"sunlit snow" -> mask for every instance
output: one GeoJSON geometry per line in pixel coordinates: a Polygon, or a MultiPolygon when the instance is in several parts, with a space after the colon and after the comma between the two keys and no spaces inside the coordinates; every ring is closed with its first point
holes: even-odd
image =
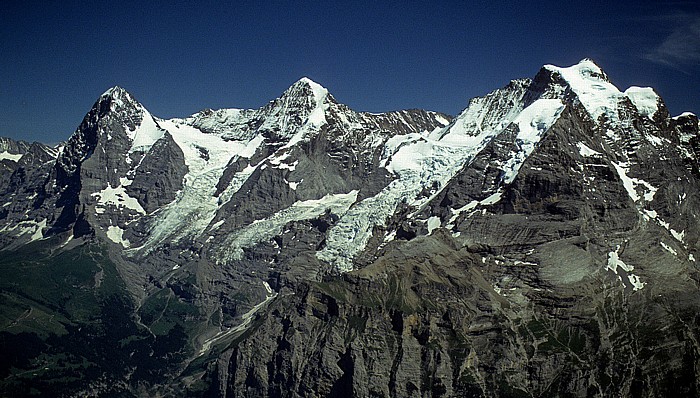
{"type": "Polygon", "coordinates": [[[357,199],[358,191],[354,190],[346,194],[329,194],[320,199],[314,200],[300,201],[285,209],[280,211],[265,219],[256,221],[236,231],[229,236],[220,250],[221,257],[228,260],[240,259],[244,248],[251,247],[260,242],[268,240],[281,233],[284,226],[289,222],[303,220],[312,219],[321,215],[328,211],[337,215],[343,215],[357,199]]]}
{"type": "Polygon", "coordinates": [[[147,110],[143,109],[143,117],[139,126],[132,132],[127,133],[132,140],[132,145],[129,152],[142,151],[148,151],[152,145],[162,137],[165,131],[159,127],[153,117],[147,110]]]}
{"type": "MultiPolygon", "coordinates": [[[[614,251],[609,252],[607,264],[606,269],[611,271],[618,275],[618,267],[626,274],[629,282],[634,291],[637,291],[643,288],[646,284],[646,282],[642,282],[638,276],[630,272],[634,270],[634,267],[625,263],[619,258],[619,254],[620,246],[618,245],[614,251]]],[[[622,280],[621,276],[619,280],[622,280]]]]}
{"type": "Polygon", "coordinates": [[[583,143],[578,141],[577,145],[579,152],[582,156],[587,157],[599,156],[601,154],[600,153],[590,148],[583,143]]]}
{"type": "Polygon", "coordinates": [[[627,174],[629,170],[629,164],[622,162],[612,162],[612,164],[616,170],[622,182],[624,187],[631,199],[635,202],[639,202],[641,198],[637,190],[642,190],[644,199],[647,203],[652,201],[654,196],[658,189],[642,179],[634,178],[629,177],[627,174]]]}
{"type": "Polygon", "coordinates": [[[9,160],[15,162],[19,161],[19,159],[24,155],[20,154],[13,154],[6,151],[2,151],[4,152],[0,152],[0,161],[5,160],[9,160]]]}
{"type": "Polygon", "coordinates": [[[660,244],[665,250],[672,254],[677,256],[677,251],[662,241],[661,240],[660,244]]]}
{"type": "Polygon", "coordinates": [[[632,102],[637,109],[640,115],[651,118],[658,110],[659,97],[653,89],[649,87],[642,87],[630,86],[624,93],[632,102]]]}
{"type": "Polygon", "coordinates": [[[602,115],[606,115],[611,119],[617,119],[617,106],[619,102],[624,96],[613,84],[608,81],[603,72],[593,61],[586,59],[577,64],[570,67],[559,67],[552,65],[544,66],[551,71],[558,72],[576,94],[587,111],[592,115],[594,119],[598,119],[602,115]]]}
{"type": "Polygon", "coordinates": [[[430,216],[432,217],[428,218],[427,223],[428,234],[432,234],[432,231],[440,227],[441,223],[441,221],[439,217],[435,216],[430,216]]]}
{"type": "MultiPolygon", "coordinates": [[[[204,133],[193,127],[176,120],[160,120],[159,124],[168,131],[183,152],[188,171],[184,179],[184,186],[175,201],[166,206],[159,212],[144,248],[148,249],[167,238],[176,241],[186,236],[197,236],[203,232],[214,217],[219,207],[219,198],[215,197],[216,186],[230,159],[241,152],[247,153],[251,151],[250,142],[232,141],[226,141],[220,135],[204,133]],[[204,159],[201,155],[201,147],[208,152],[208,159],[204,159]]],[[[236,190],[242,185],[253,170],[245,170],[236,176],[245,178],[234,178],[233,183],[239,186],[230,188],[236,190]]],[[[259,145],[262,140],[254,140],[259,145]]]]}
{"type": "Polygon", "coordinates": [[[125,248],[129,248],[130,242],[123,237],[124,230],[117,226],[109,226],[106,232],[107,237],[115,243],[120,244],[125,248]]]}
{"type": "MultiPolygon", "coordinates": [[[[328,233],[325,249],[317,253],[317,257],[331,264],[341,271],[352,270],[352,259],[364,249],[372,234],[374,226],[383,224],[403,200],[418,209],[436,196],[461,169],[493,139],[513,123],[518,124],[519,132],[515,142],[519,151],[512,153],[504,168],[504,184],[512,182],[523,162],[536,146],[543,134],[556,120],[564,106],[559,99],[539,99],[524,110],[520,99],[522,92],[514,91],[503,95],[502,101],[510,100],[511,106],[500,119],[493,119],[484,103],[488,97],[473,100],[468,108],[457,117],[448,127],[430,132],[414,133],[393,137],[386,142],[382,164],[398,177],[379,193],[353,206],[328,233]],[[425,187],[435,187],[428,196],[418,197],[425,187]]],[[[481,201],[486,206],[500,201],[500,191],[481,201]]]]}
{"type": "Polygon", "coordinates": [[[104,207],[110,205],[114,206],[120,209],[125,208],[133,210],[141,214],[147,214],[143,208],[139,203],[138,200],[128,195],[123,186],[113,187],[109,184],[106,188],[98,192],[92,193],[91,196],[96,197],[98,201],[95,208],[104,207]]]}
{"type": "Polygon", "coordinates": [[[526,158],[530,155],[542,137],[545,131],[549,129],[559,116],[564,108],[564,105],[560,99],[539,99],[533,103],[522,111],[513,121],[520,127],[515,142],[518,149],[503,165],[504,174],[504,183],[509,184],[514,180],[526,158]]]}

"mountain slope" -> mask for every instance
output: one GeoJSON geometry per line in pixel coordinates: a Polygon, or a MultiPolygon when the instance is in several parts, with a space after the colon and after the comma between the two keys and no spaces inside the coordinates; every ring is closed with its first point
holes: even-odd
{"type": "MultiPolygon", "coordinates": [[[[698,117],[688,113],[672,118],[654,89],[633,87],[621,92],[592,60],[569,67],[544,66],[533,79],[521,79],[478,99],[454,119],[440,113],[413,110],[376,114],[356,112],[337,102],[325,88],[304,77],[275,100],[256,110],[206,110],[187,118],[164,120],[153,116],[125,90],[114,87],[101,96],[57,157],[31,163],[34,177],[21,179],[18,167],[1,187],[7,210],[3,213],[2,242],[8,254],[33,248],[47,253],[42,265],[61,253],[100,246],[114,267],[134,334],[144,343],[164,345],[149,354],[138,344],[125,349],[146,363],[124,362],[135,370],[131,376],[111,370],[81,386],[70,384],[69,392],[129,391],[137,395],[292,396],[326,395],[437,396],[624,396],[697,395],[698,276],[696,260],[698,245],[698,117]],[[151,361],[168,357],[161,370],[151,361]]],[[[50,334],[72,320],[71,310],[36,293],[14,289],[7,300],[18,300],[30,310],[50,307],[64,315],[50,334]]],[[[7,321],[4,331],[22,325],[22,313],[7,321]]],[[[95,259],[95,280],[110,267],[95,259]]],[[[99,291],[101,285],[84,282],[85,289],[99,291]]]]}

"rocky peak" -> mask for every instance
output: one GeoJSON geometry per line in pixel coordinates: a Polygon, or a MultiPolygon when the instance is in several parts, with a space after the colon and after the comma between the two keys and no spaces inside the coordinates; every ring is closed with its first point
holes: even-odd
{"type": "Polygon", "coordinates": [[[141,106],[129,92],[123,88],[119,86],[114,86],[105,91],[99,98],[98,102],[107,101],[119,106],[126,106],[130,105],[135,106],[141,106]]]}
{"type": "Polygon", "coordinates": [[[305,98],[310,97],[315,101],[323,101],[329,93],[327,89],[314,81],[307,77],[302,77],[288,88],[283,94],[281,98],[305,98]]]}
{"type": "Polygon", "coordinates": [[[303,77],[293,84],[277,99],[272,102],[278,106],[283,106],[292,109],[305,109],[310,111],[322,105],[328,98],[332,98],[326,88],[306,77],[303,77]]]}
{"type": "Polygon", "coordinates": [[[266,132],[273,141],[290,139],[297,134],[305,135],[307,131],[299,131],[302,126],[307,125],[309,129],[317,128],[326,123],[325,111],[331,103],[335,102],[327,89],[307,78],[302,78],[291,86],[278,98],[272,101],[260,110],[261,129],[266,132]]]}
{"type": "Polygon", "coordinates": [[[20,155],[27,151],[30,145],[28,142],[20,140],[19,141],[4,137],[0,137],[0,153],[3,153],[15,155],[20,155]]]}

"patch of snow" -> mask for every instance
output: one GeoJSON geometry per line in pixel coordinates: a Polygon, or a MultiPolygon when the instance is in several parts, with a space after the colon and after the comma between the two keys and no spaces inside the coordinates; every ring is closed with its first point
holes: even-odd
{"type": "Polygon", "coordinates": [[[73,235],[71,234],[69,234],[67,239],[66,240],[60,247],[62,248],[69,244],[73,239],[73,235]]]}
{"type": "Polygon", "coordinates": [[[633,287],[633,291],[637,291],[642,289],[646,284],[646,282],[642,282],[638,276],[634,274],[628,274],[628,279],[631,284],[633,287]]]}
{"type": "Polygon", "coordinates": [[[621,163],[611,162],[623,183],[624,187],[631,199],[635,202],[639,202],[641,197],[639,195],[637,191],[640,187],[646,189],[643,194],[644,200],[647,202],[651,202],[655,194],[658,189],[642,179],[634,178],[629,177],[627,174],[629,170],[629,165],[626,163],[621,163]]]}
{"type": "Polygon", "coordinates": [[[267,295],[269,295],[273,294],[273,291],[268,283],[269,282],[263,281],[263,285],[267,292],[267,295]]]}
{"type": "Polygon", "coordinates": [[[691,117],[696,116],[694,113],[690,112],[684,112],[679,115],[671,118],[674,120],[676,120],[680,118],[691,117]]]}
{"type": "Polygon", "coordinates": [[[117,226],[109,226],[106,232],[107,237],[115,243],[120,244],[125,248],[127,248],[130,246],[130,242],[123,238],[124,229],[117,226]]]}
{"type": "Polygon", "coordinates": [[[291,164],[282,163],[278,163],[276,168],[281,169],[285,169],[290,171],[294,171],[299,162],[297,159],[296,161],[291,164]]]}
{"type": "Polygon", "coordinates": [[[661,241],[660,244],[665,250],[672,254],[677,256],[677,251],[672,248],[668,245],[661,241]]]}
{"type": "Polygon", "coordinates": [[[538,99],[533,103],[522,111],[513,121],[519,128],[515,143],[518,149],[505,163],[502,169],[505,173],[503,182],[509,185],[515,178],[520,168],[526,159],[533,151],[543,135],[553,124],[558,118],[565,106],[560,99],[538,99]]]}
{"type": "Polygon", "coordinates": [[[241,258],[244,248],[251,247],[260,242],[268,240],[282,232],[285,225],[292,221],[312,219],[323,214],[329,209],[334,214],[343,216],[357,199],[358,191],[354,190],[346,194],[329,194],[320,199],[296,202],[291,206],[263,220],[257,220],[249,225],[243,227],[228,237],[219,252],[223,260],[237,260],[241,258]]]}
{"type": "Polygon", "coordinates": [[[289,187],[293,190],[296,190],[298,186],[303,180],[302,181],[296,182],[288,182],[289,187]]]}
{"type": "Polygon", "coordinates": [[[633,291],[637,291],[643,288],[646,284],[645,282],[641,282],[640,278],[636,275],[631,273],[635,268],[631,265],[627,264],[620,259],[618,254],[620,247],[618,244],[615,250],[608,253],[608,259],[606,269],[611,271],[615,273],[619,277],[618,272],[620,272],[627,275],[627,277],[633,289],[633,291]],[[618,271],[619,267],[622,271],[618,271]]]}
{"type": "Polygon", "coordinates": [[[147,110],[143,109],[143,117],[139,126],[133,131],[127,133],[132,140],[132,144],[129,153],[140,151],[148,151],[156,141],[163,137],[165,130],[159,127],[153,117],[147,110]]]}
{"type": "Polygon", "coordinates": [[[217,229],[222,225],[223,225],[225,221],[226,220],[222,219],[213,224],[209,229],[212,230],[217,229]]]}
{"type": "Polygon", "coordinates": [[[275,154],[269,161],[270,164],[277,167],[281,165],[283,161],[287,159],[291,156],[291,152],[289,151],[282,151],[283,153],[277,155],[277,153],[282,152],[278,150],[275,154]]]}
{"type": "MultiPolygon", "coordinates": [[[[653,135],[651,134],[647,134],[646,137],[650,143],[652,143],[653,146],[660,147],[664,145],[664,139],[661,138],[653,135]]],[[[663,160],[665,159],[660,159],[663,160]]]]}
{"type": "Polygon", "coordinates": [[[651,219],[653,219],[657,218],[657,212],[653,210],[650,210],[644,209],[642,214],[651,219]]]}
{"type": "Polygon", "coordinates": [[[389,234],[388,233],[384,239],[385,244],[387,242],[393,241],[395,239],[397,232],[397,231],[393,230],[395,231],[391,231],[389,234]]]}
{"type": "Polygon", "coordinates": [[[624,270],[628,272],[634,270],[634,267],[626,264],[620,259],[618,253],[620,248],[619,244],[615,251],[609,252],[608,256],[608,260],[606,269],[613,271],[616,275],[618,272],[618,266],[624,270]]]}
{"type": "Polygon", "coordinates": [[[498,191],[479,202],[480,204],[485,205],[491,205],[496,203],[500,201],[502,197],[502,192],[498,191]]]}
{"type": "Polygon", "coordinates": [[[35,231],[30,238],[30,241],[34,241],[38,240],[43,239],[43,230],[46,226],[47,224],[47,220],[45,219],[40,222],[36,224],[36,229],[35,231]]]}
{"type": "Polygon", "coordinates": [[[441,225],[441,220],[439,217],[435,216],[431,216],[427,221],[427,227],[429,236],[430,235],[434,229],[439,228],[441,225]]]}
{"type": "Polygon", "coordinates": [[[141,206],[136,199],[127,194],[123,186],[121,186],[114,188],[109,185],[104,190],[90,194],[92,195],[90,196],[97,197],[96,211],[101,214],[97,206],[105,207],[108,205],[112,205],[120,209],[125,208],[133,210],[141,214],[146,214],[145,210],[141,206]]]}
{"type": "Polygon", "coordinates": [[[621,178],[624,187],[631,199],[635,202],[639,201],[640,198],[635,189],[635,185],[629,177],[627,176],[626,171],[621,165],[614,162],[611,162],[617,171],[620,178],[621,178]]]}
{"type": "Polygon", "coordinates": [[[577,144],[579,151],[580,154],[585,157],[590,157],[602,155],[600,153],[590,148],[583,143],[582,142],[578,142],[577,144]]]}
{"type": "Polygon", "coordinates": [[[688,260],[691,261],[695,262],[696,261],[694,256],[692,253],[688,255],[688,260]]]}
{"type": "Polygon", "coordinates": [[[3,160],[9,160],[14,162],[18,162],[21,158],[24,155],[20,154],[13,154],[6,151],[2,151],[4,152],[0,152],[0,161],[3,160]]]}
{"type": "Polygon", "coordinates": [[[448,224],[448,228],[451,228],[456,220],[459,216],[460,214],[464,212],[473,210],[479,203],[479,201],[474,200],[462,207],[457,209],[450,209],[452,213],[452,215],[447,224],[448,224]]]}
{"type": "MultiPolygon", "coordinates": [[[[666,222],[660,218],[656,218],[656,221],[664,228],[669,231],[673,238],[677,240],[682,243],[686,243],[684,241],[685,236],[685,232],[684,230],[680,232],[676,231],[675,229],[671,228],[670,223],[666,222]]],[[[656,216],[656,212],[652,212],[655,214],[656,216]]]]}
{"type": "Polygon", "coordinates": [[[672,228],[670,228],[669,231],[674,238],[680,242],[684,242],[685,232],[684,230],[680,232],[678,232],[672,228]]]}
{"type": "Polygon", "coordinates": [[[631,86],[624,93],[631,101],[637,109],[640,115],[652,118],[658,110],[659,97],[653,89],[649,87],[641,87],[631,86]]]}

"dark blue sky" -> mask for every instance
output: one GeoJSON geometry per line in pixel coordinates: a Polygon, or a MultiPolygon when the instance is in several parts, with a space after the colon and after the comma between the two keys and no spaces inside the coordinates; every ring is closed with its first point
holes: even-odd
{"type": "Polygon", "coordinates": [[[457,114],[471,99],[507,84],[510,79],[533,76],[543,64],[569,65],[591,56],[622,90],[630,85],[654,86],[675,115],[684,111],[700,112],[700,8],[695,1],[602,2],[424,1],[393,2],[389,1],[306,2],[282,1],[199,2],[95,1],[88,2],[3,0],[0,4],[0,136],[54,143],[69,137],[98,96],[113,84],[124,87],[158,117],[186,116],[204,108],[240,107],[257,109],[304,75],[327,87],[338,100],[355,109],[377,112],[407,108],[423,108],[457,114]]]}

